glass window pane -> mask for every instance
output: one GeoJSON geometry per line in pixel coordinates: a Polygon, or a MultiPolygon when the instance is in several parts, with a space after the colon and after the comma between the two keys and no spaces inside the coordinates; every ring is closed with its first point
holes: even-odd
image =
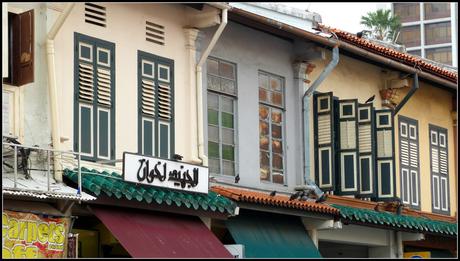
{"type": "Polygon", "coordinates": [[[280,91],[281,91],[281,82],[279,78],[270,77],[270,82],[271,90],[280,91]]]}
{"type": "Polygon", "coordinates": [[[220,173],[220,160],[213,159],[209,159],[209,171],[212,173],[218,173],[216,174],[220,173]]]}
{"type": "Polygon", "coordinates": [[[400,34],[398,38],[398,43],[400,43],[405,45],[405,47],[412,47],[419,46],[421,45],[421,41],[420,26],[418,25],[416,26],[409,26],[401,28],[400,34]]]}
{"type": "Polygon", "coordinates": [[[273,182],[274,183],[283,184],[284,182],[284,177],[282,172],[277,171],[273,171],[273,176],[272,174],[273,182]]]}
{"type": "Polygon", "coordinates": [[[272,137],[274,138],[281,139],[282,137],[282,127],[279,125],[272,124],[272,137]]]}
{"type": "Polygon", "coordinates": [[[259,87],[266,89],[268,89],[268,76],[264,74],[259,73],[258,77],[259,79],[259,87]]]}
{"type": "Polygon", "coordinates": [[[428,45],[447,43],[451,42],[451,23],[449,22],[444,22],[442,23],[426,24],[425,27],[425,44],[428,45]]]}
{"type": "Polygon", "coordinates": [[[219,131],[218,127],[210,126],[208,126],[208,140],[211,141],[219,142],[219,131]]]}
{"type": "Polygon", "coordinates": [[[450,3],[424,3],[425,13],[425,20],[441,18],[448,17],[450,17],[451,13],[450,8],[450,3]]]}
{"type": "Polygon", "coordinates": [[[213,109],[208,109],[208,124],[218,125],[218,111],[212,110],[213,109]]]}
{"type": "Polygon", "coordinates": [[[416,21],[420,20],[420,7],[419,3],[394,3],[394,11],[395,15],[399,16],[400,20],[401,23],[408,22],[416,21]]]}
{"type": "Polygon", "coordinates": [[[221,113],[222,121],[222,126],[225,127],[229,128],[233,128],[233,116],[232,114],[228,114],[228,113],[223,112],[221,113]]]}
{"type": "Polygon", "coordinates": [[[282,121],[282,112],[281,110],[273,109],[272,108],[271,119],[273,123],[275,123],[280,124],[282,121]]]}
{"type": "Polygon", "coordinates": [[[212,109],[218,110],[219,108],[219,104],[218,97],[219,99],[218,95],[210,93],[208,93],[207,104],[208,102],[208,108],[214,108],[212,109]]]}
{"type": "Polygon", "coordinates": [[[226,144],[234,144],[234,131],[232,129],[222,128],[222,142],[226,144]]]}
{"type": "Polygon", "coordinates": [[[443,48],[433,48],[427,49],[425,50],[426,58],[434,61],[442,63],[451,65],[452,63],[452,52],[451,47],[445,47],[443,48]]]}
{"type": "Polygon", "coordinates": [[[234,147],[230,145],[222,145],[222,158],[228,160],[234,161],[234,147]]]}
{"type": "Polygon", "coordinates": [[[232,114],[234,113],[233,106],[233,99],[222,96],[221,95],[222,111],[227,112],[232,114]]]}
{"type": "Polygon", "coordinates": [[[259,125],[260,135],[268,135],[269,131],[269,126],[267,122],[263,121],[259,121],[259,125]]]}
{"type": "Polygon", "coordinates": [[[209,73],[217,75],[219,74],[218,69],[218,61],[211,59],[207,59],[207,73],[209,73]]]}
{"type": "Polygon", "coordinates": [[[207,75],[207,84],[208,84],[207,88],[215,90],[220,91],[220,79],[217,77],[211,75],[207,75]]]}
{"type": "Polygon", "coordinates": [[[421,58],[421,50],[415,50],[411,51],[407,51],[408,54],[420,56],[421,58]]]}
{"type": "Polygon", "coordinates": [[[271,103],[278,106],[283,106],[283,100],[282,93],[276,92],[272,92],[271,95],[271,103]]]}
{"type": "Polygon", "coordinates": [[[269,110],[267,106],[264,106],[260,105],[259,108],[259,118],[263,120],[267,120],[267,115],[268,117],[269,110]]]}
{"type": "Polygon", "coordinates": [[[234,165],[235,165],[233,161],[229,161],[223,160],[223,174],[225,175],[229,175],[233,176],[235,175],[234,170],[234,165]]]}
{"type": "Polygon", "coordinates": [[[269,102],[267,90],[263,88],[259,88],[259,100],[265,102],[269,102]]]}
{"type": "Polygon", "coordinates": [[[208,142],[208,153],[210,158],[220,158],[219,148],[219,144],[214,142],[208,142]]]}
{"type": "Polygon", "coordinates": [[[273,168],[279,170],[283,170],[283,160],[282,155],[274,153],[273,156],[272,160],[273,162],[272,161],[273,165],[272,163],[273,168]]]}
{"type": "Polygon", "coordinates": [[[219,75],[227,78],[234,79],[235,79],[234,66],[231,64],[221,61],[220,60],[219,67],[219,75]]]}
{"type": "Polygon", "coordinates": [[[268,167],[266,168],[262,168],[261,166],[260,171],[260,179],[263,180],[269,180],[270,178],[270,172],[268,167]]]}
{"type": "Polygon", "coordinates": [[[269,150],[269,138],[266,136],[260,136],[260,149],[269,150]]]}
{"type": "Polygon", "coordinates": [[[232,94],[236,94],[235,87],[235,82],[231,80],[221,79],[221,91],[227,93],[232,94]]]}
{"type": "Polygon", "coordinates": [[[260,166],[264,168],[269,168],[270,161],[269,152],[264,151],[260,151],[260,166]]]}
{"type": "Polygon", "coordinates": [[[282,141],[281,140],[277,140],[273,139],[272,142],[272,151],[275,153],[283,153],[282,145],[282,141]]]}

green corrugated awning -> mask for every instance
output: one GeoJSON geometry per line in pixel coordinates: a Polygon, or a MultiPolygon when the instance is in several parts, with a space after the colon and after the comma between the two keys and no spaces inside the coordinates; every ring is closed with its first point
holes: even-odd
{"type": "Polygon", "coordinates": [[[309,236],[299,217],[261,212],[242,210],[238,216],[230,218],[226,221],[227,227],[236,243],[244,245],[244,257],[251,258],[320,258],[321,256],[318,250],[309,236]]]}
{"type": "MultiPolygon", "coordinates": [[[[210,190],[207,194],[203,194],[183,192],[160,187],[148,186],[124,181],[121,175],[115,172],[110,173],[105,171],[100,172],[82,167],[81,169],[82,179],[81,183],[84,190],[97,196],[104,194],[110,197],[114,197],[118,199],[135,200],[141,202],[143,201],[149,204],[161,204],[174,205],[178,207],[224,213],[228,215],[235,214],[236,204],[232,201],[210,190]]],[[[64,175],[74,183],[78,183],[78,174],[77,170],[64,169],[64,175]]]]}
{"type": "Polygon", "coordinates": [[[404,215],[398,215],[387,212],[378,212],[373,210],[357,208],[332,204],[331,206],[339,209],[342,218],[354,221],[392,227],[397,229],[402,228],[416,230],[422,232],[428,232],[456,236],[457,234],[457,225],[458,224],[428,219],[423,217],[416,217],[404,215]]]}

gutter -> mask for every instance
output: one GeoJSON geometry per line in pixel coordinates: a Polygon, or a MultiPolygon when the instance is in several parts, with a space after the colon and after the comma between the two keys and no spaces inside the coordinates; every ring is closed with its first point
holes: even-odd
{"type": "Polygon", "coordinates": [[[399,112],[402,107],[406,104],[410,97],[412,97],[412,96],[419,87],[419,84],[417,72],[416,74],[415,72],[412,87],[404,98],[397,106],[395,109],[394,114],[395,115],[399,112]]]}
{"type": "Polygon", "coordinates": [[[306,90],[304,94],[302,99],[303,113],[303,120],[304,126],[303,124],[304,152],[304,178],[306,184],[310,185],[311,181],[309,177],[310,161],[310,155],[309,151],[310,145],[310,130],[309,123],[310,105],[309,98],[312,94],[319,86],[322,82],[331,72],[335,68],[339,61],[339,46],[338,44],[333,48],[332,55],[332,59],[312,85],[306,90]]]}
{"type": "MultiPolygon", "coordinates": [[[[202,76],[202,67],[208,56],[215,45],[221,34],[227,24],[228,20],[227,18],[228,10],[224,8],[222,11],[222,15],[221,22],[218,28],[214,34],[209,44],[205,50],[198,63],[196,66],[196,91],[197,113],[197,121],[198,157],[201,162],[204,166],[208,166],[208,158],[204,152],[204,145],[203,122],[203,103],[202,76]]],[[[190,99],[194,100],[193,95],[190,99]]]]}
{"type": "MultiPolygon", "coordinates": [[[[68,16],[76,3],[71,3],[67,4],[64,10],[55,22],[47,35],[46,44],[46,50],[48,69],[48,85],[50,104],[51,118],[52,130],[51,128],[52,141],[52,145],[54,150],[60,150],[60,131],[57,96],[56,71],[55,73],[54,39],[68,16]]],[[[58,182],[62,182],[62,172],[56,170],[59,170],[59,166],[58,162],[55,156],[54,163],[54,177],[58,182]]]]}
{"type": "Polygon", "coordinates": [[[283,31],[291,33],[297,36],[305,38],[310,40],[333,48],[339,42],[342,49],[348,51],[363,57],[383,64],[406,73],[417,74],[424,79],[432,81],[455,90],[457,90],[457,83],[421,70],[413,67],[365,50],[343,41],[324,37],[283,23],[275,20],[251,13],[234,7],[231,11],[234,13],[250,19],[270,26],[283,31]]]}

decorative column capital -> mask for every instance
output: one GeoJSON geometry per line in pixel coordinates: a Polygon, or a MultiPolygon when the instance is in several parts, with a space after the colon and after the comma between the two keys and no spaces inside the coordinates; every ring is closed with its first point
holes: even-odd
{"type": "Polygon", "coordinates": [[[306,79],[306,75],[308,64],[307,62],[303,61],[296,61],[292,64],[294,71],[294,78],[297,79],[302,79],[302,80],[306,79]]]}
{"type": "Polygon", "coordinates": [[[185,47],[188,49],[196,49],[196,41],[198,37],[200,31],[198,29],[194,28],[184,28],[185,39],[186,41],[185,47]]]}

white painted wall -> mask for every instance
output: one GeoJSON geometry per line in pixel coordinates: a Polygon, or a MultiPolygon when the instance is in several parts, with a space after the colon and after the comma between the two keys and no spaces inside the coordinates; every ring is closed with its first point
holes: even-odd
{"type": "Polygon", "coordinates": [[[115,43],[115,96],[116,159],[121,159],[124,151],[137,153],[138,149],[137,121],[138,117],[137,104],[137,54],[138,50],[174,60],[175,104],[175,152],[184,156],[184,161],[188,161],[191,156],[191,150],[196,149],[191,146],[190,128],[196,128],[195,119],[189,116],[190,101],[188,93],[189,88],[188,77],[190,69],[186,61],[188,54],[185,45],[185,37],[183,27],[187,25],[186,16],[187,8],[182,5],[148,4],[119,4],[99,3],[107,8],[107,26],[104,28],[90,24],[84,22],[84,3],[77,3],[57,35],[55,41],[56,57],[55,55],[58,95],[58,106],[60,113],[60,120],[61,136],[70,139],[62,144],[63,150],[73,150],[74,139],[73,134],[74,125],[73,120],[73,101],[74,81],[73,77],[74,37],[75,32],[115,43]],[[165,26],[166,33],[164,46],[157,45],[145,40],[145,24],[146,20],[165,26]]]}
{"type": "MultiPolygon", "coordinates": [[[[293,43],[257,30],[252,29],[230,21],[226,27],[210,55],[236,64],[238,96],[237,101],[237,154],[237,173],[240,177],[238,185],[261,189],[283,191],[292,191],[294,186],[300,184],[303,176],[302,148],[300,99],[298,86],[294,85],[293,60],[294,56],[293,43]],[[287,186],[260,181],[259,140],[259,108],[258,85],[258,69],[284,77],[285,81],[285,127],[283,135],[285,139],[285,176],[287,186]]],[[[215,28],[203,30],[202,43],[205,47],[214,33],[215,28]]],[[[215,178],[221,182],[234,184],[234,177],[219,176],[215,178]]],[[[207,154],[207,110],[204,110],[204,128],[207,154]]],[[[207,89],[206,70],[204,66],[203,86],[207,89]]],[[[202,107],[207,109],[206,96],[206,90],[202,99],[206,102],[202,107]]]]}

